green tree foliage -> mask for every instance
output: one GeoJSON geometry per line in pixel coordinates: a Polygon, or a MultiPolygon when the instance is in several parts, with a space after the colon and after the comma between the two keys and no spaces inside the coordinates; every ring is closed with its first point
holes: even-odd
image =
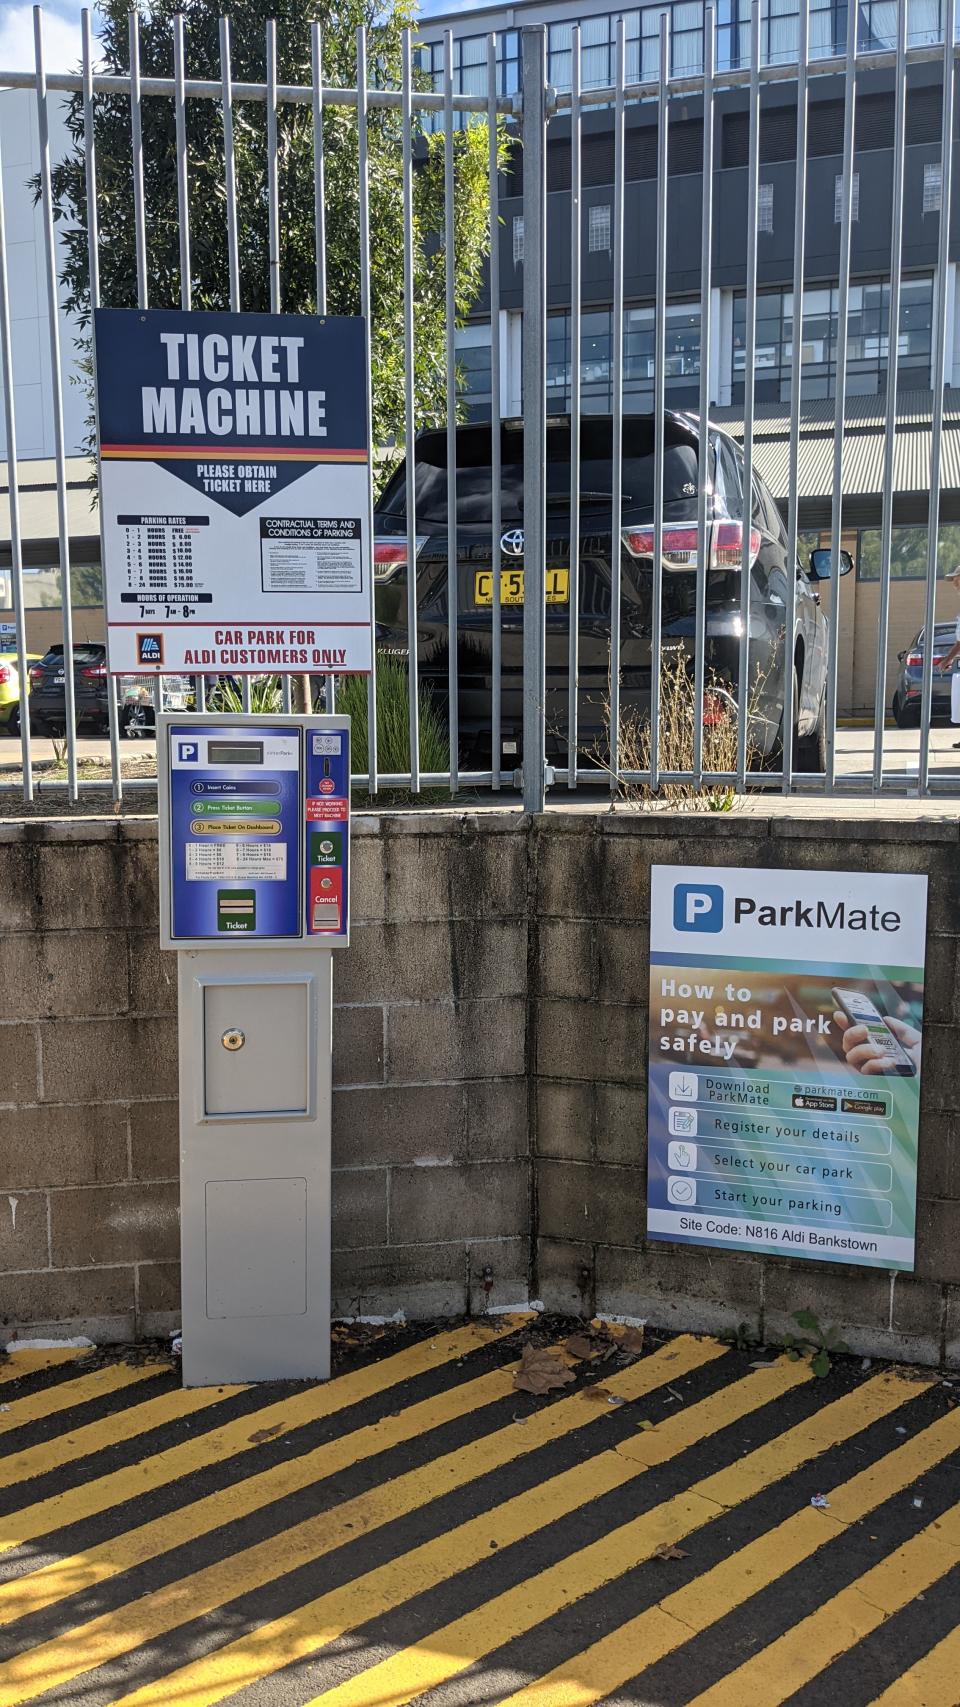
{"type": "MultiPolygon", "coordinates": [[[[265,81],[266,20],[276,18],[279,85],[311,84],[310,23],[321,24],[324,86],[356,87],[356,30],[368,28],[368,83],[383,88],[400,87],[403,29],[414,21],[411,0],[237,0],[230,14],[233,83],[265,81]]],[[[399,108],[370,107],[368,126],[371,245],[371,323],[374,443],[402,442],[404,435],[403,237],[401,121],[399,108]]],[[[446,420],[443,213],[443,137],[438,133],[418,138],[414,179],[415,398],[418,427],[440,425],[446,420]]],[[[187,103],[192,304],[195,309],[230,309],[222,109],[217,100],[190,98],[187,103]]],[[[137,306],[130,101],[125,95],[97,96],[95,118],[101,300],[107,306],[137,306]]],[[[280,306],[284,312],[316,313],[313,126],[311,104],[282,102],[278,108],[280,306]]],[[[327,311],[336,316],[360,312],[358,127],[352,108],[326,106],[323,119],[327,261],[327,311]]],[[[150,307],[180,306],[179,233],[174,103],[167,97],[143,96],[142,116],[150,307]]],[[[265,102],[234,101],[241,309],[270,310],[265,102]]],[[[473,123],[455,133],[455,284],[457,317],[461,321],[477,298],[489,244],[488,137],[486,123],[473,123]]],[[[173,75],[173,17],[183,12],[188,77],[220,81],[219,0],[136,0],[141,18],[141,76],[173,75]]],[[[54,198],[65,254],[66,305],[86,328],[90,318],[82,101],[75,95],[68,106],[72,151],[53,171],[54,198]]],[[[100,53],[107,73],[128,71],[128,0],[100,0],[100,53]]],[[[497,144],[505,165],[508,139],[502,131],[497,144]]]]}

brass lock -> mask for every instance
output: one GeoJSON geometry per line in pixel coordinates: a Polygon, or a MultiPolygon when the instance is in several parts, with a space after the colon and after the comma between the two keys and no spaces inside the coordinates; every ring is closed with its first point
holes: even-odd
{"type": "Polygon", "coordinates": [[[231,1028],[224,1031],[221,1038],[222,1047],[231,1052],[236,1052],[244,1046],[245,1040],[245,1034],[241,1029],[231,1028]]]}

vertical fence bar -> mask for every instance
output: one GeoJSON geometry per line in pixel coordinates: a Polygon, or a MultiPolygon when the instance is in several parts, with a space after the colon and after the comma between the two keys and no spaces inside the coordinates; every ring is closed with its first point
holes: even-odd
{"type": "Polygon", "coordinates": [[[271,18],[266,24],[266,115],[268,202],[269,280],[271,313],[278,314],[281,310],[281,291],[279,237],[279,193],[277,115],[277,71],[276,20],[271,18]]]}
{"type": "Polygon", "coordinates": [[[697,527],[698,531],[695,629],[693,765],[695,789],[701,789],[703,773],[703,728],[706,657],[706,600],[709,569],[708,510],[710,476],[709,389],[712,315],[713,182],[714,136],[715,9],[707,5],[704,14],[703,100],[703,153],[702,176],[699,414],[697,527]]]}
{"type": "Polygon", "coordinates": [[[131,132],[137,286],[137,303],[139,308],[146,309],[149,305],[143,158],[142,120],[140,74],[139,13],[134,10],[129,13],[128,30],[130,72],[131,132]]]}
{"type": "MultiPolygon", "coordinates": [[[[99,237],[96,191],[96,167],[91,16],[88,8],[81,12],[82,36],[83,110],[86,219],[91,321],[91,349],[93,365],[93,390],[95,425],[95,445],[98,462],[98,491],[102,490],[99,479],[99,437],[96,342],[93,325],[93,312],[100,304],[99,237]]],[[[117,680],[110,672],[110,637],[108,628],[106,633],[107,651],[107,691],[113,799],[120,801],[123,795],[119,740],[120,736],[117,680]]],[[[102,577],[104,573],[103,515],[100,509],[99,518],[102,577]]]]}
{"type": "Polygon", "coordinates": [[[942,115],[941,200],[939,224],[934,392],[931,429],[931,451],[927,545],[918,791],[921,796],[928,791],[936,589],[938,558],[942,436],[944,409],[944,388],[947,347],[953,332],[948,320],[948,277],[953,155],[955,27],[955,0],[943,0],[944,42],[942,115]]]}
{"type": "Polygon", "coordinates": [[[853,169],[854,155],[858,5],[848,5],[844,92],[844,126],[841,203],[840,255],[838,285],[838,312],[831,521],[831,598],[826,715],[826,791],[832,794],[835,784],[836,741],[841,585],[839,558],[842,524],[842,497],[850,277],[851,265],[853,169]]]}
{"type": "Polygon", "coordinates": [[[906,97],[906,47],[907,27],[906,6],[900,5],[897,14],[897,34],[896,99],[893,144],[893,182],[891,212],[892,226],[888,325],[886,408],[882,493],[880,597],[875,678],[873,790],[878,793],[883,787],[883,750],[886,703],[887,658],[891,569],[894,463],[896,443],[900,300],[901,296],[906,97]]]}
{"type": "Polygon", "coordinates": [[[500,337],[500,289],[499,168],[499,121],[497,105],[497,36],[491,33],[487,45],[487,96],[489,231],[489,291],[491,338],[491,659],[492,692],[491,739],[492,789],[499,792],[502,749],[502,626],[500,593],[501,557],[500,542],[502,530],[500,386],[501,382],[500,337]]]}
{"type": "Polygon", "coordinates": [[[444,248],[446,392],[447,501],[448,685],[450,754],[450,791],[455,795],[458,787],[459,711],[458,686],[459,608],[457,498],[457,414],[455,333],[456,311],[455,286],[455,217],[453,77],[453,39],[451,30],[444,32],[444,248]]]}
{"type": "Polygon", "coordinates": [[[746,338],[744,381],[744,483],[741,533],[742,537],[737,700],[737,757],[738,789],[745,791],[748,756],[750,693],[750,619],[752,583],[751,542],[753,507],[754,423],[756,336],[759,176],[760,68],[760,0],[753,0],[751,8],[751,54],[749,104],[749,137],[747,211],[746,338]]]}
{"type": "Polygon", "coordinates": [[[60,583],[64,641],[64,671],[68,790],[71,801],[77,799],[77,764],[71,573],[68,520],[59,317],[59,297],[54,229],[46,75],[44,62],[42,9],[36,5],[33,10],[37,106],[39,138],[41,199],[48,314],[58,517],[60,583]]]}
{"type": "Polygon", "coordinates": [[[609,780],[612,794],[618,793],[620,765],[621,615],[622,595],[622,505],[624,251],[625,164],[624,159],[625,106],[624,89],[625,63],[624,21],[618,18],[615,42],[614,181],[611,214],[613,225],[613,251],[611,413],[612,417],[610,559],[611,592],[610,599],[610,683],[609,780]]]}
{"type": "Polygon", "coordinates": [[[28,691],[29,684],[22,568],[22,548],[14,385],[2,165],[0,159],[0,364],[3,376],[3,395],[7,458],[8,493],[11,546],[11,582],[16,631],[17,664],[20,684],[20,735],[24,801],[34,799],[28,691]]]}
{"type": "Polygon", "coordinates": [[[408,28],[403,31],[402,86],[402,139],[404,323],[405,449],[405,488],[407,544],[408,715],[411,789],[418,794],[420,787],[418,644],[418,584],[416,486],[415,345],[414,294],[412,53],[412,31],[408,28]]]}
{"type": "Polygon", "coordinates": [[[378,790],[376,643],[376,615],[373,567],[373,451],[370,235],[368,132],[367,46],[365,28],[361,25],[357,31],[357,98],[361,314],[365,324],[365,377],[369,448],[366,518],[366,532],[369,553],[368,570],[370,617],[374,655],[368,683],[368,793],[375,794],[378,790]]]}
{"type": "MultiPolygon", "coordinates": [[[[323,125],[323,56],[319,22],[315,19],[311,24],[312,120],[313,134],[316,297],[316,313],[325,318],[327,311],[327,267],[325,213],[325,171],[323,125]]],[[[331,673],[325,676],[324,693],[324,709],[328,714],[335,710],[335,676],[331,673]]]]}
{"type": "MultiPolygon", "coordinates": [[[[219,21],[219,44],[221,67],[221,95],[224,150],[229,286],[231,312],[238,313],[241,308],[234,134],[232,104],[232,84],[230,30],[230,19],[222,15],[219,21]]],[[[252,701],[250,677],[245,674],[240,678],[242,711],[250,713],[252,701]]],[[[200,677],[200,709],[205,710],[205,683],[200,677]]]]}
{"type": "MultiPolygon", "coordinates": [[[[670,36],[668,15],[664,13],[659,18],[659,64],[657,162],[657,244],[654,328],[654,448],[653,503],[654,508],[651,618],[650,725],[650,789],[656,791],[659,778],[660,688],[662,665],[662,573],[664,486],[666,297],[667,283],[669,74],[670,36]]],[[[617,563],[621,559],[617,538],[617,563]]]]}
{"type": "Polygon", "coordinates": [[[312,102],[314,172],[315,261],[316,277],[316,306],[318,315],[325,316],[327,312],[327,268],[325,214],[325,175],[323,121],[323,56],[319,22],[314,20],[311,25],[312,102]]]}
{"type": "Polygon", "coordinates": [[[220,48],[225,177],[229,284],[231,312],[239,312],[241,307],[236,191],[236,178],[232,97],[230,18],[223,15],[219,21],[219,44],[220,48]]]}
{"type": "Polygon", "coordinates": [[[525,26],[521,31],[523,92],[522,125],[522,181],[524,218],[522,391],[524,472],[523,483],[524,578],[523,637],[523,809],[528,814],[542,812],[545,802],[545,581],[546,523],[545,490],[546,440],[546,98],[545,27],[525,26]]]}
{"type": "Polygon", "coordinates": [[[175,133],[176,138],[180,284],[181,308],[185,311],[191,310],[190,235],[188,169],[186,126],[184,27],[183,14],[178,12],[174,18],[175,133]]]}
{"type": "Polygon", "coordinates": [[[580,563],[580,455],[581,411],[582,221],[581,27],[574,23],[572,31],[571,76],[570,302],[570,341],[571,363],[570,401],[570,484],[568,646],[568,732],[569,746],[568,787],[575,790],[577,784],[578,746],[580,563]]]}
{"type": "MultiPolygon", "coordinates": [[[[266,124],[270,311],[275,314],[281,313],[281,279],[280,256],[278,142],[276,19],[271,18],[266,23],[266,124]]],[[[288,670],[280,674],[283,713],[289,713],[292,708],[291,676],[288,670]]]]}
{"type": "Polygon", "coordinates": [[[808,118],[809,0],[799,0],[799,36],[794,224],[793,312],[791,354],[791,381],[789,425],[788,526],[786,605],[784,621],[782,745],[783,794],[789,794],[792,788],[794,723],[796,718],[794,670],[799,520],[799,440],[802,387],[803,303],[805,260],[807,130],[808,118]]]}

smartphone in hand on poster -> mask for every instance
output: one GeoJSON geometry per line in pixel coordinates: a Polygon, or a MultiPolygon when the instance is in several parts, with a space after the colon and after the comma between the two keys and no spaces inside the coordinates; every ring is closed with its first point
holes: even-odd
{"type": "Polygon", "coordinates": [[[876,1056],[891,1062],[886,1072],[899,1076],[916,1076],[916,1065],[901,1044],[873,1002],[861,991],[845,988],[833,987],[831,993],[839,1011],[843,1013],[851,1027],[859,1026],[864,1028],[867,1042],[875,1048],[876,1056]]]}

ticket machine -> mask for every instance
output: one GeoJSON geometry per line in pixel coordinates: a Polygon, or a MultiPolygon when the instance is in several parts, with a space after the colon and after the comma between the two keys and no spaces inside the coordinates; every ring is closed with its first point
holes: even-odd
{"type": "Polygon", "coordinates": [[[161,947],[178,954],[183,1379],[186,1386],[329,1376],[332,951],[349,945],[350,720],[339,716],[162,715],[158,719],[161,947]]]}

